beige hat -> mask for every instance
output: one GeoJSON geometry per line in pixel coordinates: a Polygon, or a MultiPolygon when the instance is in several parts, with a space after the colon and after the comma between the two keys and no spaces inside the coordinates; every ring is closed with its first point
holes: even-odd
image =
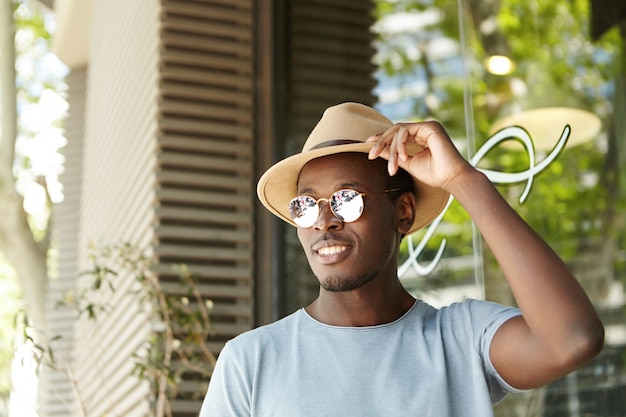
{"type": "MultiPolygon", "coordinates": [[[[258,197],[264,206],[273,213],[290,224],[295,226],[289,215],[289,203],[297,194],[297,182],[302,167],[312,159],[333,154],[348,152],[357,152],[368,153],[375,143],[365,143],[366,139],[373,135],[383,132],[394,125],[391,121],[374,109],[362,104],[348,102],[329,107],[308,137],[301,152],[281,160],[267,170],[259,180],[257,188],[258,197]]],[[[417,197],[415,222],[408,233],[416,231],[434,220],[444,208],[450,195],[442,189],[429,186],[413,177],[417,197]]],[[[418,145],[406,147],[411,155],[423,150],[418,145]]]]}

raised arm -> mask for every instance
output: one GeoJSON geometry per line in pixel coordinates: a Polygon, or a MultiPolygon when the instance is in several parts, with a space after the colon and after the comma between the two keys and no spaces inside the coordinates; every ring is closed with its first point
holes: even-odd
{"type": "Polygon", "coordinates": [[[507,322],[499,329],[492,343],[490,353],[492,362],[503,378],[514,387],[521,389],[534,388],[560,378],[593,358],[602,348],[604,336],[603,326],[585,292],[560,258],[525,222],[509,205],[485,176],[473,167],[460,155],[442,126],[435,122],[397,124],[382,134],[368,139],[378,142],[370,154],[370,158],[382,156],[389,160],[389,169],[392,174],[401,166],[428,184],[440,187],[451,193],[469,213],[497,260],[508,282],[522,315],[507,322]],[[412,156],[406,150],[406,143],[416,143],[425,149],[412,156]]]}

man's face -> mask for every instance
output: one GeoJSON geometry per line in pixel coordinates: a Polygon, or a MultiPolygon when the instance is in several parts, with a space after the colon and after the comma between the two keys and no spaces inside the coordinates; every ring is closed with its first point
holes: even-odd
{"type": "Polygon", "coordinates": [[[364,208],[361,217],[354,222],[344,223],[334,216],[325,200],[320,201],[320,215],[313,227],[297,229],[298,236],[313,271],[323,288],[329,291],[349,291],[357,289],[375,279],[390,275],[396,276],[398,243],[400,238],[398,227],[398,207],[384,191],[387,181],[385,170],[386,162],[381,160],[368,161],[366,154],[344,153],[314,159],[303,167],[298,182],[298,195],[308,195],[315,199],[328,198],[336,191],[348,188],[364,193],[364,208]]]}

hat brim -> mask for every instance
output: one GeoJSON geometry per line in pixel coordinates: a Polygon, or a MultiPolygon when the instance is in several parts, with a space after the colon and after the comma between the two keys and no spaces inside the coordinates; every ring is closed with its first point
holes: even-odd
{"type": "MultiPolygon", "coordinates": [[[[290,156],[278,162],[267,170],[260,178],[257,187],[258,198],[269,211],[288,223],[296,227],[295,223],[291,220],[288,207],[291,200],[297,196],[297,184],[299,175],[302,168],[307,162],[320,157],[340,153],[353,152],[368,153],[376,143],[372,142],[360,142],[319,148],[290,156]]],[[[416,204],[415,221],[407,234],[412,233],[431,223],[441,212],[448,202],[449,194],[442,189],[429,186],[413,177],[417,197],[416,204]]],[[[408,145],[407,150],[410,155],[414,155],[424,149],[416,145],[408,145]]]]}

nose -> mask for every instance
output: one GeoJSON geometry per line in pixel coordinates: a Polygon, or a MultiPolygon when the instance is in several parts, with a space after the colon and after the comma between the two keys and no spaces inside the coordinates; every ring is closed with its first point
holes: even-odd
{"type": "Polygon", "coordinates": [[[316,229],[324,231],[338,229],[343,228],[343,221],[338,218],[331,210],[330,205],[328,201],[320,200],[318,204],[320,208],[320,213],[317,220],[313,226],[316,229]]]}

